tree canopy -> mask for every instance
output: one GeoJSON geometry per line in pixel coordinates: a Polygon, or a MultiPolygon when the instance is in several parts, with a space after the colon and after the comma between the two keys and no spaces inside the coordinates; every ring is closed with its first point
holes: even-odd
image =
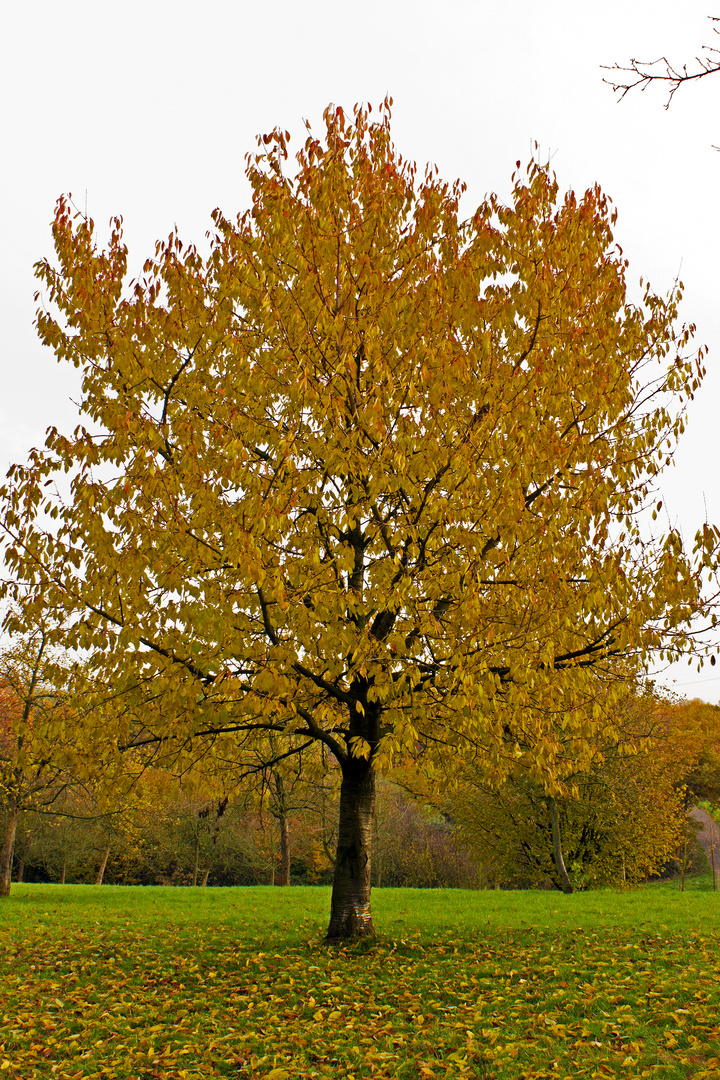
{"type": "Polygon", "coordinates": [[[598,188],[561,197],[551,170],[535,161],[515,172],[509,205],[490,195],[466,221],[458,213],[463,187],[402,159],[391,142],[389,100],[373,122],[370,108],[326,109],[324,139],[309,134],[290,168],[285,131],[265,135],[247,167],[253,206],[234,222],[215,210],[207,255],[169,235],[129,286],[121,219],[114,219],[107,248],[97,246],[93,223],[60,199],[53,226],[56,259],[37,266],[44,293],[36,324],[43,342],[82,371],[83,424],[69,436],[53,429],[25,465],[14,466],[2,494],[6,562],[13,574],[4,591],[23,602],[14,629],[59,611],[64,643],[88,657],[83,676],[112,691],[112,746],[155,743],[188,760],[209,747],[235,761],[271,741],[279,758],[319,742],[342,769],[338,857],[329,937],[370,932],[369,860],[374,774],[421,752],[440,763],[471,754],[498,780],[519,759],[532,777],[554,791],[558,725],[579,758],[618,678],[635,672],[658,648],[674,655],[688,647],[690,620],[703,606],[701,571],[711,563],[719,533],[706,525],[687,554],[676,530],[652,538],[637,518],[683,427],[682,409],[701,381],[703,352],[686,355],[692,329],[676,328],[680,287],[663,299],[646,286],[638,306],[626,297],[626,263],[611,234],[616,212],[598,188]],[[61,474],[69,473],[69,495],[55,488],[61,474]]]}

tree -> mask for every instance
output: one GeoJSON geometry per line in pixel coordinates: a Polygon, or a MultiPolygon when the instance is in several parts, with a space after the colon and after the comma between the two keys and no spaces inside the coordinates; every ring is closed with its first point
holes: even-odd
{"type": "MultiPolygon", "coordinates": [[[[610,64],[603,69],[619,74],[605,80],[622,100],[629,91],[638,87],[643,90],[653,83],[663,83],[668,90],[668,97],[665,108],[669,108],[675,93],[683,84],[720,72],[720,48],[713,46],[703,46],[701,54],[695,57],[695,70],[688,70],[686,63],[679,67],[672,63],[664,56],[648,62],[631,59],[628,65],[610,64]]],[[[720,17],[708,16],[713,23],[720,23],[720,17]]],[[[717,26],[713,26],[713,33],[720,33],[717,26]]]]}
{"type": "Polygon", "coordinates": [[[48,635],[43,628],[8,646],[0,655],[0,810],[4,811],[5,824],[0,855],[0,897],[9,897],[15,837],[20,814],[24,811],[50,809],[71,782],[61,730],[68,722],[67,704],[59,695],[50,673],[57,670],[50,658],[48,635]]]}
{"type": "Polygon", "coordinates": [[[253,208],[233,223],[215,210],[207,256],[172,233],[128,289],[120,219],[114,220],[107,250],[97,248],[93,224],[60,199],[53,226],[57,266],[43,260],[36,269],[53,310],[38,309],[38,334],[61,360],[81,367],[85,423],[69,437],[51,429],[44,449],[13,469],[2,493],[9,595],[23,599],[17,627],[49,608],[65,613],[67,645],[85,653],[97,683],[81,692],[115,714],[115,745],[157,745],[187,764],[206,751],[235,762],[272,734],[282,747],[268,767],[319,742],[338,762],[342,777],[329,940],[371,933],[370,874],[375,775],[420,752],[441,764],[472,754],[497,779],[518,759],[553,792],[557,724],[574,732],[579,757],[617,677],[637,669],[655,648],[675,655],[690,646],[689,620],[703,606],[701,570],[711,564],[720,533],[706,526],[688,556],[677,532],[649,539],[637,519],[683,425],[682,407],[701,383],[703,354],[684,356],[692,330],[674,330],[680,289],[664,300],[646,287],[641,308],[625,299],[625,262],[611,235],[616,214],[598,188],[560,198],[554,175],[537,161],[515,175],[510,206],[491,195],[466,222],[458,217],[462,184],[448,185],[429,167],[421,180],[390,142],[390,101],[374,123],[367,108],[326,110],[323,142],[309,132],[292,175],[286,171],[288,133],[275,129],[247,164],[253,208]],[[52,482],[67,470],[71,491],[63,501],[52,482]]]}
{"type": "Polygon", "coordinates": [[[460,837],[479,858],[487,883],[529,886],[549,883],[563,892],[603,884],[643,881],[675,854],[683,826],[684,810],[681,797],[651,751],[645,750],[635,754],[619,754],[606,746],[606,756],[575,778],[575,792],[549,798],[542,786],[523,777],[507,780],[497,791],[477,780],[464,782],[444,805],[457,825],[460,837]]]}
{"type": "Polygon", "coordinates": [[[675,724],[678,732],[677,741],[684,736],[685,750],[683,757],[685,768],[682,778],[686,793],[686,805],[689,809],[703,800],[720,804],[720,706],[708,704],[696,698],[678,705],[676,709],[675,724]]]}
{"type": "Polygon", "coordinates": [[[335,803],[338,789],[338,777],[319,742],[288,756],[273,731],[269,731],[264,739],[256,739],[253,750],[246,749],[242,755],[232,754],[228,761],[214,755],[210,767],[215,782],[221,781],[223,789],[235,800],[239,797],[258,812],[269,863],[271,884],[280,886],[289,885],[291,868],[291,835],[302,819],[302,828],[307,831],[313,818],[312,832],[320,819],[324,839],[327,832],[327,804],[331,800],[335,803]],[[279,847],[279,866],[275,864],[279,847]]]}
{"type": "Polygon", "coordinates": [[[478,884],[478,866],[458,840],[457,831],[445,815],[430,804],[409,794],[392,781],[381,779],[376,786],[376,832],[373,856],[373,883],[375,887],[448,888],[475,888],[478,884]]]}
{"type": "Polygon", "coordinates": [[[458,826],[461,838],[477,853],[485,868],[486,879],[508,883],[535,884],[550,881],[556,888],[571,892],[575,886],[643,881],[675,856],[687,826],[685,820],[701,794],[707,795],[718,778],[718,762],[712,770],[713,746],[717,747],[719,708],[697,701],[672,701],[646,688],[645,692],[631,694],[615,711],[614,724],[594,735],[594,757],[580,770],[574,770],[571,755],[566,753],[566,792],[553,799],[544,787],[517,770],[497,791],[485,782],[482,774],[465,767],[455,788],[440,804],[458,826]]]}

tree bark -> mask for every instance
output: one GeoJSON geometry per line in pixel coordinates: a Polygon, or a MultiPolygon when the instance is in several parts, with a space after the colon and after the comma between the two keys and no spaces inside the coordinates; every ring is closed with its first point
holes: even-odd
{"type": "Polygon", "coordinates": [[[15,838],[19,814],[17,807],[9,807],[7,813],[6,828],[0,855],[0,899],[10,896],[12,864],[15,838]]]}
{"type": "Polygon", "coordinates": [[[17,883],[22,883],[24,879],[25,860],[24,858],[20,860],[18,866],[17,875],[16,879],[17,883]]]}
{"type": "Polygon", "coordinates": [[[207,887],[210,872],[210,868],[203,871],[201,883],[201,887],[207,887]]]}
{"type": "Polygon", "coordinates": [[[66,860],[64,860],[62,866],[61,879],[60,884],[64,885],[66,880],[66,860]]]}
{"type": "Polygon", "coordinates": [[[280,865],[279,876],[276,880],[275,885],[289,886],[290,882],[290,861],[289,828],[287,814],[282,812],[279,823],[280,825],[280,865]]]}
{"type": "Polygon", "coordinates": [[[282,776],[277,771],[274,775],[275,789],[275,800],[276,806],[274,814],[279,823],[280,835],[280,863],[279,874],[275,876],[274,884],[278,886],[288,886],[290,882],[290,862],[289,827],[287,809],[287,802],[284,783],[282,776]]]}
{"type": "Polygon", "coordinates": [[[374,832],[375,848],[374,852],[375,872],[375,888],[382,888],[382,854],[380,836],[380,799],[376,788],[374,822],[374,832]]]}
{"type": "Polygon", "coordinates": [[[547,803],[550,817],[552,832],[554,862],[557,870],[561,885],[562,891],[567,894],[573,893],[573,887],[570,881],[564,861],[563,855],[558,813],[556,803],[554,798],[548,796],[547,803]]]}
{"type": "Polygon", "coordinates": [[[374,935],[370,904],[371,882],[371,855],[375,806],[375,778],[370,762],[362,758],[348,758],[342,766],[337,854],[335,864],[331,904],[331,917],[325,940],[329,942],[374,935]]]}
{"type": "Polygon", "coordinates": [[[110,847],[109,843],[106,847],[104,854],[97,876],[95,884],[98,885],[102,885],[105,871],[110,852],[110,847]]]}

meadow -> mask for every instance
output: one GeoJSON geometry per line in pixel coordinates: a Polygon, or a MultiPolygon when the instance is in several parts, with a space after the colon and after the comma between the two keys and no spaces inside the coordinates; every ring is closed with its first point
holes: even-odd
{"type": "Polygon", "coordinates": [[[320,943],[328,918],[329,890],[322,888],[191,888],[13,885],[11,897],[0,905],[0,1076],[20,1078],[156,1080],[355,1078],[515,1078],[638,1077],[720,1079],[720,893],[711,892],[709,879],[698,879],[682,894],[675,883],[624,891],[601,890],[564,896],[560,893],[390,889],[373,892],[373,907],[378,939],[350,946],[326,947],[320,943]]]}

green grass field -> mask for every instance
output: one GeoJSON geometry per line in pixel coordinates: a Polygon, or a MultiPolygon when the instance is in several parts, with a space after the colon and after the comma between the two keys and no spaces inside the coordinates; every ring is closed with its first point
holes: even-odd
{"type": "Polygon", "coordinates": [[[709,891],[709,881],[696,881],[682,894],[676,885],[582,893],[379,890],[372,897],[378,940],[342,949],[320,945],[328,914],[329,889],[215,889],[13,885],[11,899],[0,903],[0,1078],[134,1078],[138,1080],[198,1080],[209,1077],[262,1078],[534,1078],[597,1077],[720,1078],[720,894],[709,891]]]}

